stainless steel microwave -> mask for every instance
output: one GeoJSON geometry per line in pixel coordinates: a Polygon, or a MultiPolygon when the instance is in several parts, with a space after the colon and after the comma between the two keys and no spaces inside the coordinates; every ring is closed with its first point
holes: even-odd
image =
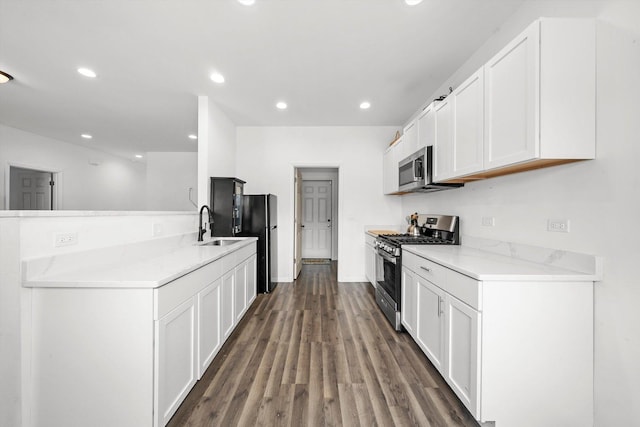
{"type": "Polygon", "coordinates": [[[450,184],[448,183],[436,184],[432,182],[433,158],[433,147],[430,146],[422,148],[399,162],[399,192],[430,192],[461,187],[464,184],[450,184]]]}

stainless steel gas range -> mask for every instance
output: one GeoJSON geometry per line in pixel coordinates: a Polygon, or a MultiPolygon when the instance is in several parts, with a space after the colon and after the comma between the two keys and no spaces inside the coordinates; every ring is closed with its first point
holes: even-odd
{"type": "Polygon", "coordinates": [[[459,220],[458,216],[436,215],[419,215],[419,235],[401,234],[387,234],[379,235],[375,242],[378,256],[376,262],[376,301],[397,332],[401,330],[401,281],[402,259],[402,245],[456,245],[460,244],[459,231],[459,220]]]}

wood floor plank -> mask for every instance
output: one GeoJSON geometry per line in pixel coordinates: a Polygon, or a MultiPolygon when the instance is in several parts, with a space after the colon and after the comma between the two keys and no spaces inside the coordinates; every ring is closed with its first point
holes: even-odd
{"type": "Polygon", "coordinates": [[[337,283],[336,278],[336,262],[329,265],[305,265],[299,278],[293,283],[280,283],[271,294],[259,294],[243,319],[169,423],[168,427],[203,426],[387,426],[478,427],[476,423],[408,334],[395,332],[377,306],[372,286],[365,283],[337,283]]]}

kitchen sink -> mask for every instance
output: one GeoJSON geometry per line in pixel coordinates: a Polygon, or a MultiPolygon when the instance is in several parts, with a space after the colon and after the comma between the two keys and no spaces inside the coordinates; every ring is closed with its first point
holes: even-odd
{"type": "Polygon", "coordinates": [[[198,243],[199,245],[204,246],[226,246],[234,244],[239,242],[243,240],[240,239],[226,238],[219,238],[203,243],[198,243]]]}

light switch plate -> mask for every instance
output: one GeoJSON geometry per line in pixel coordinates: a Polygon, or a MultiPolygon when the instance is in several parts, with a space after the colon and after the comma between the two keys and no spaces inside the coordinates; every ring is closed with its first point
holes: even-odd
{"type": "Polygon", "coordinates": [[[491,227],[495,226],[495,218],[493,217],[482,217],[482,225],[491,227]]]}

